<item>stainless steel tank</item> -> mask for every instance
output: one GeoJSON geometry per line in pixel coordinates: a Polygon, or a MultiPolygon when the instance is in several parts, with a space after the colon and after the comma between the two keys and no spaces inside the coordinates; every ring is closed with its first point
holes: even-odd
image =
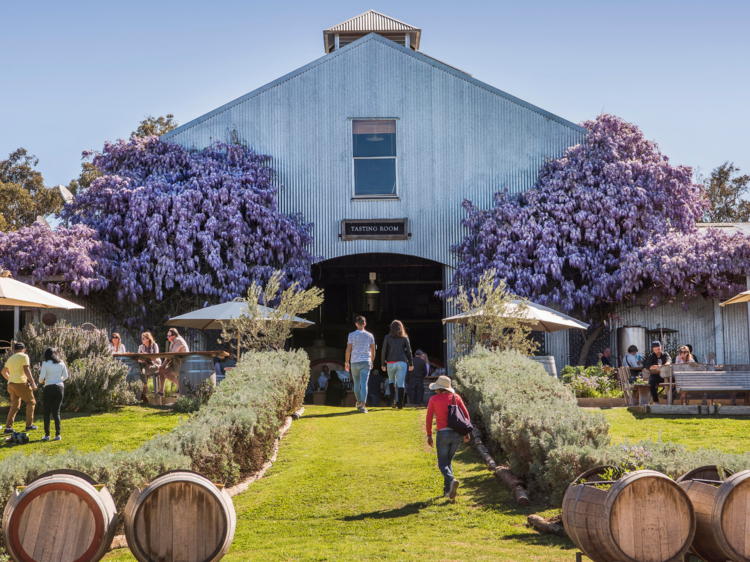
{"type": "Polygon", "coordinates": [[[645,359],[650,351],[647,329],[640,326],[625,326],[617,328],[616,333],[616,352],[618,356],[618,364],[621,364],[622,358],[627,354],[627,350],[631,345],[635,345],[638,349],[636,356],[645,359]]]}

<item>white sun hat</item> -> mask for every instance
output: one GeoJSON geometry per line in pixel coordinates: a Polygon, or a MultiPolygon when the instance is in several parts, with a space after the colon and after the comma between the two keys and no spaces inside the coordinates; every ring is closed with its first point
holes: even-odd
{"type": "Polygon", "coordinates": [[[430,384],[429,387],[432,390],[447,390],[448,392],[455,393],[455,391],[451,385],[451,379],[445,375],[441,375],[436,382],[430,384]]]}

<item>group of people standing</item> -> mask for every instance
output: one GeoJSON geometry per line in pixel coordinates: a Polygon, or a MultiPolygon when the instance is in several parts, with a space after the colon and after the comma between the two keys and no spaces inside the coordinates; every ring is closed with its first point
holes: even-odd
{"type": "MultiPolygon", "coordinates": [[[[0,373],[8,382],[8,391],[11,401],[11,405],[4,430],[5,435],[14,433],[13,427],[16,415],[20,409],[22,402],[26,402],[26,424],[25,431],[31,431],[39,428],[33,424],[36,401],[34,394],[38,387],[33,377],[30,366],[30,360],[26,352],[26,345],[17,341],[14,345],[14,353],[6,362],[0,373]]],[[[50,441],[50,421],[54,418],[56,433],[53,441],[61,441],[61,418],[60,414],[64,393],[64,381],[70,377],[65,363],[61,360],[59,350],[52,348],[46,348],[39,376],[39,383],[44,384],[43,395],[44,419],[44,428],[45,434],[41,441],[50,441]]]]}
{"type": "MultiPolygon", "coordinates": [[[[429,388],[435,392],[428,405],[425,426],[429,446],[436,446],[438,467],[444,479],[443,496],[454,501],[460,482],[454,478],[452,467],[452,460],[461,443],[469,441],[469,435],[462,435],[449,426],[450,407],[460,408],[466,420],[470,422],[470,416],[461,398],[452,387],[451,378],[441,375],[429,388]],[[433,440],[433,418],[437,423],[437,437],[433,440]]],[[[428,372],[428,364],[422,354],[412,355],[409,339],[401,322],[395,319],[391,324],[389,334],[384,337],[381,353],[381,369],[388,374],[388,383],[391,396],[396,397],[395,404],[402,409],[407,391],[410,403],[421,404],[423,397],[423,381],[428,372]]],[[[366,404],[368,393],[368,377],[375,363],[376,347],[373,335],[365,330],[366,320],[360,315],[355,322],[357,329],[348,336],[345,368],[351,373],[358,412],[367,413],[366,404]]]]}
{"type": "MultiPolygon", "coordinates": [[[[398,319],[391,322],[389,334],[385,336],[381,351],[381,370],[387,374],[388,394],[391,398],[391,407],[403,408],[406,398],[412,404],[421,404],[423,400],[424,385],[424,377],[429,375],[430,369],[427,356],[420,349],[413,355],[409,339],[402,324],[398,319]]],[[[362,315],[355,319],[356,330],[349,334],[346,351],[345,368],[351,374],[357,410],[363,413],[367,413],[366,403],[371,393],[368,384],[370,373],[376,363],[376,346],[374,336],[365,330],[366,320],[362,315]]]]}

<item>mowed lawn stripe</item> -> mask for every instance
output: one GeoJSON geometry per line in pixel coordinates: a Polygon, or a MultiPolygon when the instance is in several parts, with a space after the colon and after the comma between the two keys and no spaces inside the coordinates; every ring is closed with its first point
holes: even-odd
{"type": "MultiPolygon", "coordinates": [[[[472,449],[462,446],[453,464],[461,486],[456,504],[442,498],[442,479],[437,469],[435,452],[425,444],[423,425],[425,409],[374,408],[366,415],[342,408],[310,406],[300,420],[294,422],[281,443],[277,461],[262,480],[253,483],[247,491],[234,498],[237,515],[237,531],[226,561],[327,561],[350,560],[464,561],[485,560],[568,562],[575,556],[572,544],[566,539],[538,534],[525,526],[526,516],[538,510],[514,507],[508,494],[479,460],[472,449]]],[[[135,560],[126,549],[111,552],[106,560],[135,560]]]]}

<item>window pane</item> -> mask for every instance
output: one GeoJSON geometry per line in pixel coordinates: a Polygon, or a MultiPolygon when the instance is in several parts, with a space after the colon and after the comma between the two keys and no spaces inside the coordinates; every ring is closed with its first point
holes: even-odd
{"type": "Polygon", "coordinates": [[[374,159],[372,160],[354,160],[355,169],[355,195],[396,195],[396,159],[374,159]]]}
{"type": "Polygon", "coordinates": [[[354,157],[369,157],[396,156],[396,128],[395,121],[391,120],[357,120],[353,122],[353,151],[354,157]]]}

